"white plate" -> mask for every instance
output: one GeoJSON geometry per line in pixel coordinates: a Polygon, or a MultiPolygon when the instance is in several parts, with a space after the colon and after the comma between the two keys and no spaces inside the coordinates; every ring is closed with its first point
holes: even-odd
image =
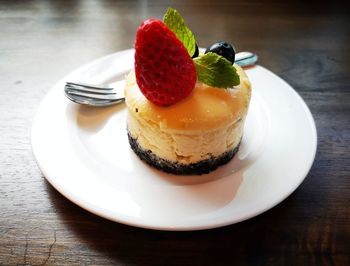
{"type": "Polygon", "coordinates": [[[65,81],[82,81],[92,83],[109,83],[123,78],[133,65],[133,50],[126,50],[99,59],[77,70],[66,77],[52,88],[42,102],[33,123],[32,134],[32,143],[33,151],[39,166],[48,181],[61,193],[70,200],[88,211],[114,221],[140,227],[164,230],[194,230],[218,227],[239,222],[259,214],[273,207],[293,192],[301,183],[307,174],[313,162],[316,151],[317,139],[314,121],[308,108],[301,98],[287,83],[265,68],[258,66],[246,70],[253,87],[252,98],[240,151],[233,160],[210,174],[199,176],[178,176],[166,174],[152,168],[140,161],[130,148],[127,140],[125,116],[126,109],[124,104],[106,108],[91,108],[77,105],[64,98],[63,89],[65,81]]]}

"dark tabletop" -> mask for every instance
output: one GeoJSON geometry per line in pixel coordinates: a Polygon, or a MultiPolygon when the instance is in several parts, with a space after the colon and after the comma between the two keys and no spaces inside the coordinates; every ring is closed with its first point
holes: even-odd
{"type": "Polygon", "coordinates": [[[334,1],[214,1],[208,0],[188,1],[5,1],[0,0],[0,265],[224,265],[350,265],[350,18],[345,7],[334,1]],[[167,6],[172,6],[179,10],[194,33],[200,46],[205,47],[218,40],[227,40],[235,44],[237,49],[256,52],[259,56],[260,64],[271,70],[290,83],[306,102],[314,116],[318,133],[318,148],[315,161],[305,180],[295,192],[276,207],[254,218],[237,224],[216,229],[192,232],[161,232],[131,227],[109,221],[91,214],[72,203],[62,196],[47,182],[37,166],[31,150],[30,135],[31,125],[38,105],[53,84],[76,68],[96,58],[133,46],[136,29],[142,20],[149,17],[161,18],[167,6]]]}

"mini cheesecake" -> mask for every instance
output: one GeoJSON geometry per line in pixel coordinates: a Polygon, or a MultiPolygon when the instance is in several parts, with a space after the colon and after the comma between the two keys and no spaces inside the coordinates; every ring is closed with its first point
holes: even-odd
{"type": "Polygon", "coordinates": [[[177,103],[166,107],[152,104],[141,92],[137,84],[134,71],[131,71],[127,77],[125,90],[126,104],[128,110],[127,121],[128,138],[132,149],[141,159],[150,165],[166,172],[181,175],[192,175],[208,173],[231,160],[238,150],[242,138],[244,123],[247,113],[251,95],[251,85],[245,73],[238,65],[234,64],[240,79],[240,85],[227,89],[212,87],[198,81],[190,95],[177,103]]]}

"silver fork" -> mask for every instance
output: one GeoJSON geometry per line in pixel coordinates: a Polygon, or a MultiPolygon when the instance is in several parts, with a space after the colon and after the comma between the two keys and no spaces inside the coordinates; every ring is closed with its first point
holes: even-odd
{"type": "MultiPolygon", "coordinates": [[[[94,85],[84,83],[76,82],[67,82],[64,88],[65,96],[72,101],[79,104],[94,106],[98,107],[107,106],[123,102],[125,98],[123,93],[124,91],[125,80],[122,80],[115,83],[112,87],[108,86],[104,86],[94,85]]],[[[243,67],[254,65],[257,62],[258,58],[256,54],[249,52],[241,52],[236,54],[235,59],[235,63],[243,67]]]]}
{"type": "Polygon", "coordinates": [[[115,83],[113,87],[107,86],[101,86],[83,83],[77,82],[67,82],[64,88],[65,96],[72,101],[79,104],[89,105],[98,107],[107,106],[123,102],[125,98],[123,89],[125,84],[125,80],[122,80],[115,83]]]}

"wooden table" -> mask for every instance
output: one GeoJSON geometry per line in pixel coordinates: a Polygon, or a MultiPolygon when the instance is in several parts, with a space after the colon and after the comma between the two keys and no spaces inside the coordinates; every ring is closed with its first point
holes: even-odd
{"type": "Polygon", "coordinates": [[[0,1],[0,265],[218,265],[350,265],[350,23],[350,19],[345,8],[335,2],[310,1],[213,1],[206,0],[196,1],[91,1],[0,1]],[[260,64],[278,74],[293,86],[308,104],[317,124],[318,136],[318,151],[313,167],[303,183],[294,193],[279,205],[261,215],[241,223],[217,229],[192,232],[164,232],[135,228],[105,220],[89,213],[70,202],[49,185],[37,166],[31,150],[30,135],[32,120],[38,105],[51,86],[70,71],[98,57],[133,46],[136,29],[142,20],[149,17],[160,18],[168,5],[178,8],[197,37],[199,45],[205,47],[218,40],[223,39],[234,43],[239,50],[255,51],[260,57],[260,64]]]}

